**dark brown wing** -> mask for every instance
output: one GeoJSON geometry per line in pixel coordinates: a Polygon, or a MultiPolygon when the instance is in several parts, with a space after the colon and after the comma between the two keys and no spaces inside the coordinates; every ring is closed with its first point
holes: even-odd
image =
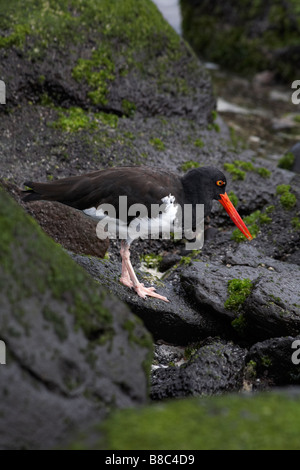
{"type": "Polygon", "coordinates": [[[166,170],[149,167],[114,167],[74,177],[64,178],[50,183],[24,182],[31,190],[25,192],[24,201],[47,200],[58,201],[62,203],[82,210],[92,207],[97,207],[102,203],[111,204],[117,209],[119,201],[119,196],[127,196],[127,201],[128,207],[136,203],[141,203],[145,205],[149,212],[151,204],[162,204],[161,199],[170,194],[174,195],[177,203],[183,204],[183,190],[180,177],[166,170]]]}

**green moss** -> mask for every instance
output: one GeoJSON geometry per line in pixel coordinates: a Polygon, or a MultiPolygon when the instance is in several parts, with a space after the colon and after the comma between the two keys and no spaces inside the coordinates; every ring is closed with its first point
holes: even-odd
{"type": "Polygon", "coordinates": [[[133,116],[136,110],[136,105],[132,102],[129,101],[125,99],[123,99],[122,102],[122,110],[126,116],[133,116]]]}
{"type": "Polygon", "coordinates": [[[300,230],[300,221],[299,217],[295,217],[291,219],[292,227],[293,225],[294,230],[298,230],[296,231],[300,230]]]}
{"type": "Polygon", "coordinates": [[[151,254],[146,254],[141,256],[140,260],[145,263],[146,267],[152,269],[157,269],[162,260],[162,256],[161,255],[151,254]]]}
{"type": "Polygon", "coordinates": [[[271,223],[272,219],[273,218],[270,218],[267,214],[263,213],[262,213],[259,215],[258,222],[260,225],[267,224],[271,223]]]}
{"type": "MultiPolygon", "coordinates": [[[[175,450],[177,453],[184,450],[276,450],[299,449],[300,419],[300,402],[297,394],[286,394],[277,391],[272,393],[238,394],[228,394],[219,396],[185,399],[153,404],[135,409],[129,409],[116,411],[104,422],[92,427],[90,433],[82,435],[69,448],[74,449],[125,450],[175,450]]],[[[186,456],[188,462],[193,458],[191,453],[190,457],[186,456]]]]}
{"type": "Polygon", "coordinates": [[[232,327],[241,335],[244,335],[246,330],[247,322],[243,314],[241,314],[231,322],[232,327]]]}
{"type": "Polygon", "coordinates": [[[160,138],[151,138],[149,141],[150,144],[155,148],[160,151],[166,150],[165,149],[165,145],[160,138]]]}
{"type": "Polygon", "coordinates": [[[72,107],[68,109],[56,108],[58,115],[58,119],[51,124],[55,128],[62,130],[66,132],[78,132],[82,130],[94,130],[98,129],[101,123],[107,125],[111,127],[116,128],[118,124],[118,116],[102,112],[98,113],[94,113],[85,111],[81,108],[77,107],[72,107]]]}
{"type": "Polygon", "coordinates": [[[275,206],[273,205],[269,205],[271,206],[267,206],[265,210],[265,213],[268,214],[272,213],[275,209],[275,206]]]}
{"type": "Polygon", "coordinates": [[[277,195],[281,195],[285,193],[290,191],[291,187],[290,185],[282,184],[283,185],[278,185],[276,189],[276,193],[277,195]]]}
{"type": "MultiPolygon", "coordinates": [[[[23,0],[11,0],[8,5],[0,4],[0,31],[4,34],[0,38],[0,47],[5,47],[13,44],[22,49],[22,53],[34,60],[42,60],[45,56],[45,51],[51,48],[60,49],[67,47],[73,78],[85,86],[87,95],[91,104],[102,107],[108,103],[110,89],[116,78],[121,79],[133,70],[148,74],[155,62],[155,77],[159,91],[168,89],[172,92],[186,93],[189,89],[188,83],[183,84],[184,78],[172,76],[173,64],[181,59],[186,50],[180,38],[163,17],[154,3],[149,0],[96,0],[37,0],[30,2],[23,0]],[[73,46],[79,43],[90,44],[90,50],[82,48],[84,55],[74,63],[73,46]]],[[[132,115],[136,105],[124,97],[121,108],[126,116],[132,115]]],[[[192,55],[187,66],[197,63],[192,55]]]]}
{"type": "Polygon", "coordinates": [[[30,32],[30,29],[28,25],[26,25],[18,24],[14,26],[14,30],[8,35],[3,37],[2,35],[0,38],[0,48],[7,48],[12,46],[16,46],[19,47],[23,45],[25,41],[26,37],[30,32]]]}
{"type": "Polygon", "coordinates": [[[287,192],[288,193],[284,193],[280,198],[280,201],[283,207],[288,210],[292,209],[296,204],[297,200],[295,195],[287,192]]]}
{"type": "Polygon", "coordinates": [[[74,35],[73,40],[77,41],[80,34],[80,16],[74,15],[76,6],[73,4],[68,6],[66,0],[59,0],[48,2],[45,0],[38,0],[31,2],[13,0],[8,4],[4,5],[0,5],[0,28],[7,34],[0,40],[0,47],[6,47],[12,45],[23,48],[28,37],[33,38],[37,47],[37,42],[40,48],[46,48],[50,44],[55,42],[61,44],[74,35]],[[5,16],[1,11],[5,7],[5,16]]]}
{"type": "Polygon", "coordinates": [[[211,113],[213,121],[215,121],[217,119],[218,115],[217,111],[216,110],[212,110],[211,113]]]}
{"type": "Polygon", "coordinates": [[[77,107],[73,107],[68,110],[58,110],[58,120],[52,123],[53,127],[60,129],[67,132],[76,132],[85,129],[96,128],[96,123],[91,121],[89,115],[81,108],[77,107]]]}
{"type": "Polygon", "coordinates": [[[256,379],[257,375],[257,364],[255,361],[251,360],[247,363],[245,370],[245,379],[248,380],[252,380],[256,379]]]}
{"type": "Polygon", "coordinates": [[[200,167],[200,165],[199,163],[195,161],[190,160],[185,162],[181,165],[181,170],[185,172],[191,169],[200,167]]]}
{"type": "Polygon", "coordinates": [[[246,175],[245,171],[241,170],[231,163],[225,163],[224,165],[224,169],[232,175],[233,180],[244,180],[246,175]]]}
{"type": "Polygon", "coordinates": [[[190,265],[192,261],[198,261],[197,258],[201,253],[201,250],[191,250],[191,252],[189,256],[181,256],[181,258],[179,264],[182,265],[190,265]]]}
{"type": "MultiPolygon", "coordinates": [[[[113,333],[112,323],[113,319],[112,315],[105,305],[106,293],[99,291],[97,284],[93,282],[85,271],[81,268],[51,239],[47,236],[33,219],[26,215],[24,211],[0,188],[0,281],[6,279],[7,286],[12,278],[14,283],[20,291],[15,291],[14,302],[18,302],[18,295],[23,299],[27,297],[46,296],[50,290],[51,297],[68,306],[69,313],[73,315],[75,328],[81,328],[88,338],[93,337],[96,341],[99,337],[96,332],[113,333]]],[[[56,334],[64,337],[64,327],[60,322],[58,312],[51,312],[45,308],[43,316],[53,323],[56,334]]]]}
{"type": "Polygon", "coordinates": [[[112,113],[98,112],[99,113],[94,113],[93,119],[94,119],[99,122],[99,121],[103,124],[108,126],[112,128],[117,128],[119,120],[118,116],[112,113]]]}
{"type": "Polygon", "coordinates": [[[200,342],[197,348],[197,345],[192,345],[185,348],[184,353],[184,357],[186,361],[190,360],[196,353],[200,347],[200,342]]]}
{"type": "Polygon", "coordinates": [[[279,160],[278,165],[278,167],[284,169],[291,170],[293,166],[295,159],[294,153],[288,152],[279,160]]]}
{"type": "Polygon", "coordinates": [[[241,305],[245,302],[246,298],[250,295],[253,285],[250,279],[246,278],[247,279],[233,279],[228,282],[228,294],[229,296],[224,305],[226,309],[231,310],[238,311],[241,305]]]}
{"type": "Polygon", "coordinates": [[[295,206],[297,202],[297,198],[294,194],[290,192],[291,186],[289,185],[281,184],[283,185],[278,185],[276,189],[276,194],[281,196],[280,198],[280,202],[283,207],[288,210],[290,210],[295,206]]]}
{"type": "Polygon", "coordinates": [[[252,162],[248,162],[239,160],[234,160],[234,162],[232,163],[225,163],[224,165],[224,169],[233,175],[233,180],[238,180],[236,179],[244,180],[246,175],[246,172],[250,171],[254,171],[258,173],[261,177],[265,178],[269,178],[271,174],[271,171],[263,167],[255,167],[252,162]]]}
{"type": "Polygon", "coordinates": [[[194,145],[199,148],[203,148],[204,146],[204,141],[203,143],[202,139],[199,138],[194,141],[194,145]]]}
{"type": "Polygon", "coordinates": [[[253,163],[239,160],[234,160],[234,165],[246,171],[254,171],[254,167],[253,163]]]}
{"type": "Polygon", "coordinates": [[[45,92],[41,94],[39,98],[39,102],[41,106],[50,107],[54,107],[54,105],[53,101],[46,92],[45,92]]]}
{"type": "Polygon", "coordinates": [[[271,171],[263,167],[259,167],[258,169],[257,167],[255,171],[262,177],[266,179],[270,177],[271,175],[271,171]]]}
{"type": "Polygon", "coordinates": [[[220,126],[216,123],[211,123],[209,124],[208,124],[207,128],[209,131],[213,130],[217,132],[220,132],[220,126]]]}
{"type": "Polygon", "coordinates": [[[261,356],[261,362],[262,366],[266,367],[264,368],[269,368],[272,364],[272,360],[267,356],[263,356],[262,358],[261,356]]]}
{"type": "Polygon", "coordinates": [[[92,90],[88,92],[88,96],[91,100],[93,104],[100,105],[105,105],[108,101],[107,97],[109,85],[115,78],[115,66],[112,57],[112,53],[109,46],[106,44],[101,44],[92,54],[91,59],[79,59],[72,72],[72,76],[78,81],[86,81],[92,90]]]}
{"type": "Polygon", "coordinates": [[[232,191],[228,192],[228,196],[230,200],[233,204],[236,208],[239,202],[239,200],[235,193],[231,190],[232,191]]]}

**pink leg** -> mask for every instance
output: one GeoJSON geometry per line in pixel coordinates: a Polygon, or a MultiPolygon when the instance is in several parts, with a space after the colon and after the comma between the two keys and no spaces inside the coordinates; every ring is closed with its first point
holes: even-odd
{"type": "MultiPolygon", "coordinates": [[[[120,280],[121,283],[127,287],[131,288],[133,287],[133,283],[130,278],[129,272],[128,272],[124,258],[125,253],[126,251],[127,244],[126,246],[126,244],[122,239],[121,244],[121,248],[120,253],[122,260],[122,272],[120,280]]],[[[129,252],[129,247],[127,249],[129,252]]]]}
{"type": "Polygon", "coordinates": [[[138,281],[130,260],[130,252],[129,245],[122,241],[121,244],[121,249],[120,253],[122,258],[122,274],[120,280],[120,282],[127,286],[131,288],[133,287],[137,294],[144,299],[148,296],[154,297],[169,303],[169,301],[167,298],[156,293],[154,287],[147,288],[143,284],[138,281]]]}

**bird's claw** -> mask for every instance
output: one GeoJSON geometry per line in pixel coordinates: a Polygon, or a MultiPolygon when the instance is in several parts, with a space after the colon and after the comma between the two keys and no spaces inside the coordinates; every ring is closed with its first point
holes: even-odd
{"type": "Polygon", "coordinates": [[[134,288],[136,292],[141,298],[146,299],[146,296],[150,296],[166,302],[169,302],[169,300],[165,297],[155,292],[155,287],[145,287],[144,284],[140,283],[138,285],[134,286],[134,288]]]}
{"type": "Polygon", "coordinates": [[[133,287],[133,283],[129,277],[121,276],[120,281],[123,285],[130,288],[131,290],[133,287]]]}

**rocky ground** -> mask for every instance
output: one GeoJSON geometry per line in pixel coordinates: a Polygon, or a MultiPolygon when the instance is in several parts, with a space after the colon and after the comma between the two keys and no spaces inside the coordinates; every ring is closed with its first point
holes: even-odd
{"type": "MultiPolygon", "coordinates": [[[[70,438],[70,427],[90,421],[92,415],[100,421],[113,407],[124,408],[150,400],[271,389],[275,386],[299,385],[299,365],[292,363],[293,344],[299,337],[300,285],[300,196],[299,173],[277,166],[285,151],[276,156],[237,138],[228,119],[246,129],[238,115],[218,113],[210,75],[187,46],[165,22],[151,3],[126,0],[117,11],[115,2],[85,2],[81,8],[66,11],[61,1],[54,8],[41,1],[37,10],[11,11],[7,13],[15,26],[0,25],[5,37],[0,40],[0,78],[7,83],[7,104],[0,107],[0,126],[1,182],[6,192],[1,191],[2,275],[1,339],[6,340],[13,362],[5,368],[11,400],[3,405],[7,418],[3,428],[21,425],[12,410],[14,401],[25,392],[15,374],[26,375],[27,417],[34,429],[42,418],[36,410],[36,402],[47,400],[49,414],[55,409],[67,410],[63,419],[68,425],[54,432],[44,427],[52,438],[45,443],[42,433],[22,441],[22,426],[17,437],[12,432],[1,447],[48,447],[70,438]],[[187,252],[184,241],[136,241],[131,258],[139,276],[169,298],[169,304],[153,299],[143,300],[119,283],[121,268],[118,241],[100,242],[96,236],[94,222],[76,211],[56,203],[39,202],[24,204],[20,197],[25,180],[47,181],[110,166],[123,164],[154,165],[182,174],[190,168],[202,165],[214,165],[224,171],[229,182],[228,191],[255,238],[250,242],[242,240],[219,203],[215,202],[211,217],[206,220],[205,246],[198,252],[187,252]],[[83,320],[78,333],[70,318],[73,303],[87,319],[95,305],[83,306],[76,297],[81,281],[80,276],[70,289],[70,270],[79,274],[96,289],[100,289],[114,318],[113,324],[99,324],[87,332],[83,320]],[[30,219],[20,219],[18,231],[14,231],[14,214],[9,225],[9,214],[22,213],[7,197],[8,192],[57,244],[34,244],[36,226],[23,237],[22,226],[27,227],[30,219]],[[150,349],[148,331],[152,335],[154,347],[149,396],[146,384],[150,369],[145,367],[150,349]],[[97,363],[96,379],[87,374],[82,350],[92,349],[88,370],[97,363]],[[65,405],[75,394],[80,412],[75,420],[65,405]],[[68,339],[59,337],[61,324],[67,325],[68,339]],[[40,18],[39,7],[48,8],[48,15],[40,18]],[[29,297],[22,287],[28,284],[33,286],[29,297]],[[56,253],[60,253],[57,268],[52,264],[56,253]],[[58,362],[47,371],[53,356],[58,362]],[[35,264],[43,261],[34,277],[35,264]],[[51,279],[49,291],[42,286],[51,279]],[[37,319],[41,310],[45,324],[37,319]],[[39,255],[49,250],[48,258],[39,255]]],[[[2,380],[2,395],[8,392],[2,380]]]]}

